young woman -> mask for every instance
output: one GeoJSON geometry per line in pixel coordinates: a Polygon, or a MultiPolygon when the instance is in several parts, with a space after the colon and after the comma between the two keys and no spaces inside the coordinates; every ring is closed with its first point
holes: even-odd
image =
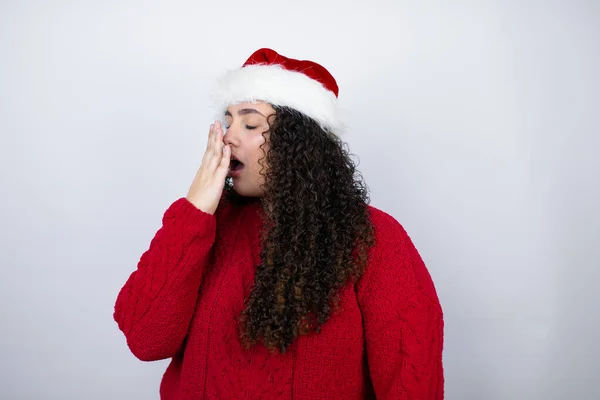
{"type": "Polygon", "coordinates": [[[431,277],[407,233],[393,217],[369,205],[367,191],[339,136],[341,127],[337,112],[338,84],[325,68],[313,62],[288,58],[270,49],[259,49],[240,68],[229,72],[220,79],[219,109],[226,126],[218,120],[210,127],[205,155],[187,195],[175,201],[164,213],[162,225],[117,297],[114,316],[133,354],[143,361],[171,359],[160,386],[161,400],[231,399],[401,399],[438,400],[443,398],[443,314],[431,277]]]}

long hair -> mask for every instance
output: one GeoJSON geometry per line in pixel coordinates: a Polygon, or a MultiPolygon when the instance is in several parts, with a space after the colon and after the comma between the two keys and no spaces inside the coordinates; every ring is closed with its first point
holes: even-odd
{"type": "MultiPolygon", "coordinates": [[[[260,340],[269,349],[285,352],[289,345],[300,335],[319,330],[327,321],[339,302],[338,291],[348,282],[361,276],[367,263],[368,249],[374,244],[374,235],[367,205],[369,201],[368,190],[345,145],[339,138],[323,129],[314,120],[286,107],[274,107],[275,113],[269,123],[268,152],[263,148],[264,156],[261,161],[265,195],[262,201],[264,221],[261,237],[261,262],[256,271],[253,288],[240,318],[240,333],[243,345],[250,347],[260,340]]],[[[229,180],[225,186],[231,195],[235,195],[229,180]]]]}

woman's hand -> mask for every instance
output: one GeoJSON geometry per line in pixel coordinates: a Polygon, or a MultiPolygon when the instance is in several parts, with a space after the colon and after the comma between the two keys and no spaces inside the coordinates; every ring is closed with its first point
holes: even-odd
{"type": "Polygon", "coordinates": [[[210,127],[207,147],[198,171],[186,197],[194,206],[203,211],[210,214],[214,214],[219,203],[222,193],[230,164],[231,152],[230,146],[226,145],[223,140],[224,133],[221,126],[220,122],[218,120],[210,127]]]}

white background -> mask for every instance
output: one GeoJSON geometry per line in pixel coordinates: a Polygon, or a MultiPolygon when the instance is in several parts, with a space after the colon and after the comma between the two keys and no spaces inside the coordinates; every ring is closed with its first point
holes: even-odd
{"type": "Polygon", "coordinates": [[[600,4],[595,1],[295,1],[29,1],[3,0],[0,6],[0,302],[0,399],[158,399],[158,386],[167,362],[143,363],[130,354],[112,316],[116,295],[152,238],[169,203],[185,195],[201,159],[212,112],[208,107],[210,86],[223,69],[240,66],[255,49],[268,46],[290,57],[315,60],[329,69],[338,81],[349,128],[345,136],[371,189],[372,204],[394,215],[411,234],[435,280],[446,315],[445,354],[447,400],[598,399],[600,317],[599,313],[600,221],[600,118],[600,4]]]}

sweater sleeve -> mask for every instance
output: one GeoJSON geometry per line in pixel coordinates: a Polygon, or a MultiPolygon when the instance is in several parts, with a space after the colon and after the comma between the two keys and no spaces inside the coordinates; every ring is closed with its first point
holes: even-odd
{"type": "Polygon", "coordinates": [[[164,214],[161,228],[157,231],[148,248],[142,255],[135,270],[129,277],[117,296],[114,312],[114,318],[126,338],[128,346],[135,356],[144,361],[153,361],[172,357],[181,349],[193,315],[204,268],[208,261],[215,238],[216,230],[216,217],[198,209],[185,198],[180,198],[169,207],[164,214]]]}
{"type": "Polygon", "coordinates": [[[357,286],[357,296],[363,319],[368,367],[376,398],[380,400],[441,400],[444,396],[444,377],[442,360],[444,323],[442,309],[432,280],[419,254],[402,226],[389,215],[378,212],[374,219],[377,242],[372,251],[369,265],[357,286]]]}

